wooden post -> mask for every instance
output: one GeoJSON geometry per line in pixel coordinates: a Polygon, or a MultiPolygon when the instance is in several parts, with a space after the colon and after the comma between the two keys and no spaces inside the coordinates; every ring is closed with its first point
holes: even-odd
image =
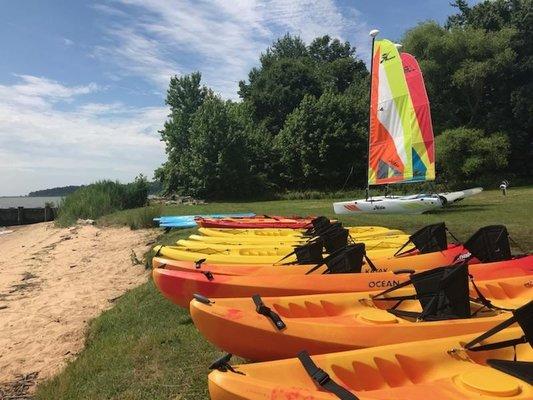
{"type": "Polygon", "coordinates": [[[46,204],[44,208],[44,221],[46,222],[52,219],[51,216],[52,215],[51,213],[52,211],[50,205],[46,204]]]}
{"type": "Polygon", "coordinates": [[[19,225],[25,224],[24,223],[24,207],[20,206],[18,208],[17,221],[19,225]]]}

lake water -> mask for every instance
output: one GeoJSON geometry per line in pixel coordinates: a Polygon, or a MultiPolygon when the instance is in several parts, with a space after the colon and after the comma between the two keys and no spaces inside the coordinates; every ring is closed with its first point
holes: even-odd
{"type": "Polygon", "coordinates": [[[44,207],[46,203],[52,203],[56,206],[58,205],[63,197],[58,196],[44,197],[29,197],[22,196],[18,197],[0,197],[0,209],[15,207],[35,208],[44,207]]]}

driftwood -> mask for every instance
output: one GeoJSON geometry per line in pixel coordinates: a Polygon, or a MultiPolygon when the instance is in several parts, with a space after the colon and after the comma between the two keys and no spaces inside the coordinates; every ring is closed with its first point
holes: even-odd
{"type": "Polygon", "coordinates": [[[33,395],[28,394],[30,390],[35,384],[38,376],[38,372],[33,372],[28,374],[23,375],[19,375],[14,381],[4,383],[0,383],[0,400],[28,400],[33,399],[33,395]]]}

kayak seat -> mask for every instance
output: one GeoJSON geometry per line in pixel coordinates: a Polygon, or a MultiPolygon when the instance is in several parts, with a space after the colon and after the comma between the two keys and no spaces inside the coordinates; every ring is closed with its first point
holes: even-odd
{"type": "Polygon", "coordinates": [[[484,263],[502,261],[508,260],[512,258],[508,232],[504,225],[492,225],[490,226],[482,227],[476,232],[464,243],[464,247],[470,252],[473,257],[477,258],[480,262],[484,263]]]}

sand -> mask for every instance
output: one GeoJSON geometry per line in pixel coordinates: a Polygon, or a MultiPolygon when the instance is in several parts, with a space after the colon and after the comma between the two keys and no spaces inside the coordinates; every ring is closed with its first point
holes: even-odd
{"type": "Polygon", "coordinates": [[[38,380],[46,379],[57,373],[82,350],[88,322],[113,305],[116,300],[127,291],[147,281],[149,273],[142,264],[133,265],[132,250],[139,260],[153,242],[157,234],[156,230],[143,230],[133,231],[128,228],[101,228],[89,225],[66,228],[55,228],[51,222],[20,227],[10,228],[13,232],[0,235],[0,383],[12,382],[33,373],[38,380]]]}

